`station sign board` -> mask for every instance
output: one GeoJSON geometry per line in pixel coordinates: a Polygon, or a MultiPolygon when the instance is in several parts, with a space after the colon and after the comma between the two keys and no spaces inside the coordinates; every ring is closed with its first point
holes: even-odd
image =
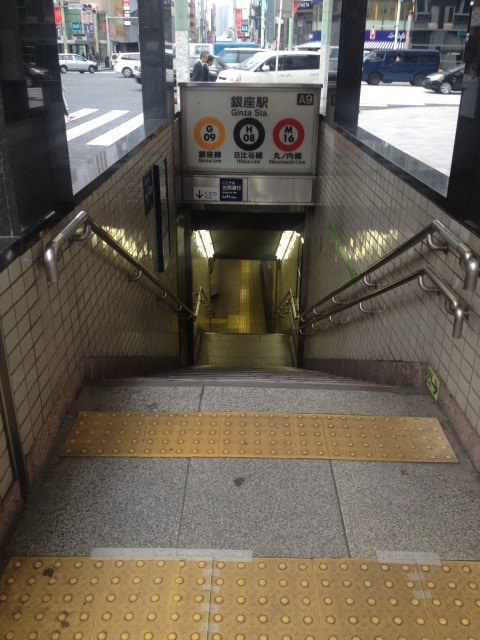
{"type": "Polygon", "coordinates": [[[182,111],[182,172],[198,175],[207,174],[302,175],[314,175],[316,167],[316,151],[321,85],[256,84],[233,83],[180,83],[182,111]]]}

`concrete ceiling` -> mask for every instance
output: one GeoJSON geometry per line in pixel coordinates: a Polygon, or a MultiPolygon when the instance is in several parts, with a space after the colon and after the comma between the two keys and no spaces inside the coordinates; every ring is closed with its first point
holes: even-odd
{"type": "Polygon", "coordinates": [[[303,233],[304,221],[304,213],[298,214],[285,213],[240,211],[216,211],[191,212],[192,229],[209,229],[216,257],[221,259],[274,260],[276,252],[283,230],[293,230],[303,233]]]}
{"type": "Polygon", "coordinates": [[[276,251],[282,232],[278,231],[254,230],[210,230],[216,258],[228,258],[250,260],[274,260],[276,251]]]}

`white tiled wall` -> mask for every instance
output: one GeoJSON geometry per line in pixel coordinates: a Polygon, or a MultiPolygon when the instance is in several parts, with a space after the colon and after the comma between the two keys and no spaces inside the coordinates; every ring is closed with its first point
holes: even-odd
{"type": "MultiPolygon", "coordinates": [[[[46,245],[58,227],[0,274],[0,324],[5,343],[21,438],[27,456],[41,431],[44,435],[53,413],[85,358],[178,355],[177,316],[156,299],[153,287],[147,281],[133,282],[127,280],[134,270],[94,238],[67,246],[59,263],[60,283],[49,285],[40,260],[46,245]]],[[[313,303],[348,278],[346,262],[359,271],[437,217],[479,253],[480,240],[328,126],[323,127],[320,151],[320,175],[316,210],[306,229],[310,277],[307,303],[313,303]]],[[[429,362],[474,428],[480,433],[480,315],[479,286],[476,293],[461,292],[462,271],[455,255],[434,255],[422,244],[398,261],[404,271],[427,261],[471,305],[470,317],[460,340],[452,339],[452,318],[444,313],[444,302],[435,294],[425,294],[413,283],[387,297],[384,313],[366,317],[351,311],[352,322],[306,339],[306,357],[316,359],[429,362]]],[[[70,215],[84,209],[148,266],[152,266],[154,239],[153,215],[146,216],[143,207],[143,176],[153,163],[166,156],[168,163],[169,187],[174,207],[173,133],[170,127],[152,141],[70,215]]],[[[0,507],[12,478],[5,443],[5,435],[0,425],[0,507]]],[[[177,266],[174,254],[161,280],[172,290],[177,291],[177,266]]]]}
{"type": "MultiPolygon", "coordinates": [[[[312,360],[329,359],[426,362],[432,367],[474,429],[480,433],[480,283],[474,293],[463,292],[463,271],[455,254],[433,253],[422,243],[381,271],[380,283],[386,283],[427,263],[435,269],[443,280],[460,295],[470,308],[469,317],[460,339],[452,338],[453,318],[445,313],[444,298],[434,293],[424,293],[415,281],[373,303],[376,309],[385,304],[384,313],[364,316],[357,309],[344,312],[351,320],[349,324],[332,327],[306,339],[306,357],[312,360]]],[[[439,219],[476,252],[480,254],[480,239],[337,132],[325,124],[319,153],[320,173],[315,214],[311,218],[306,235],[315,245],[309,247],[309,274],[322,274],[317,278],[309,278],[307,307],[349,279],[347,264],[359,272],[426,226],[434,219],[439,219]]]]}
{"type": "MultiPolygon", "coordinates": [[[[65,389],[71,387],[82,361],[89,358],[156,357],[178,357],[178,315],[156,299],[157,291],[145,277],[134,283],[128,276],[136,276],[135,269],[92,234],[87,241],[67,244],[59,261],[59,282],[49,284],[41,260],[46,244],[64,226],[65,221],[0,274],[0,327],[4,340],[21,441],[27,458],[41,431],[44,439],[55,436],[49,431],[52,414],[64,400],[65,389]]],[[[147,267],[152,268],[155,237],[154,212],[144,215],[143,176],[160,159],[166,158],[168,163],[170,207],[175,207],[172,126],[146,144],[142,152],[127,160],[121,170],[71,212],[69,219],[81,210],[86,210],[94,219],[147,267]]],[[[6,448],[5,432],[0,428],[0,505],[13,479],[6,448]]],[[[177,291],[176,237],[173,229],[172,254],[166,272],[158,274],[159,279],[173,292],[177,291]]]]}

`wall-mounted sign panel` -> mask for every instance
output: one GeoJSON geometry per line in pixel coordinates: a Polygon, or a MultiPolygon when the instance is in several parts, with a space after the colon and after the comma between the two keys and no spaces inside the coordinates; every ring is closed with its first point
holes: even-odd
{"type": "Polygon", "coordinates": [[[311,176],[255,176],[251,175],[242,177],[199,175],[183,175],[182,180],[182,198],[184,202],[193,202],[206,205],[227,203],[232,204],[283,205],[309,205],[313,203],[315,178],[311,176]]]}
{"type": "Polygon", "coordinates": [[[315,175],[315,167],[321,86],[229,83],[186,83],[180,84],[182,111],[182,168],[184,173],[205,174],[277,174],[290,175],[294,174],[315,175]]]}

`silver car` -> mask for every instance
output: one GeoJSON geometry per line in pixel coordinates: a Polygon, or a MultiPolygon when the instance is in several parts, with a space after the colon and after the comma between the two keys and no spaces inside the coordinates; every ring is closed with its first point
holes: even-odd
{"type": "Polygon", "coordinates": [[[92,73],[98,71],[98,62],[90,60],[81,55],[72,53],[67,53],[63,54],[59,54],[60,73],[67,73],[67,71],[77,71],[81,73],[87,72],[92,73]]]}

